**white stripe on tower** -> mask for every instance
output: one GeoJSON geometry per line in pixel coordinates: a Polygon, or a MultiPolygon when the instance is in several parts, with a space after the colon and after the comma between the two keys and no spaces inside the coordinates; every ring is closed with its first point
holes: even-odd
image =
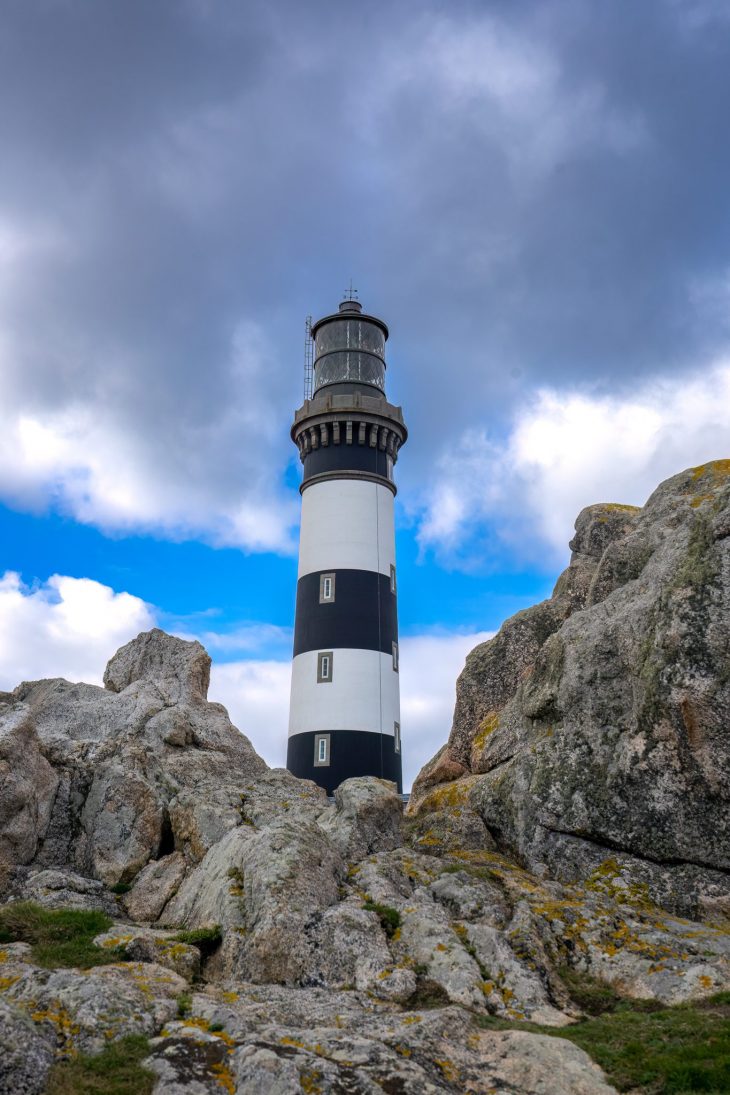
{"type": "Polygon", "coordinates": [[[391,565],[395,565],[394,496],[387,486],[366,480],[348,479],[332,479],[310,485],[303,491],[298,578],[309,573],[345,569],[379,572],[389,577],[391,565]]]}
{"type": "Polygon", "coordinates": [[[318,651],[303,653],[294,658],[292,670],[292,704],[290,714],[289,735],[314,732],[324,728],[393,735],[393,725],[400,722],[398,674],[392,670],[392,656],[376,651],[341,648],[332,650],[332,681],[328,684],[318,683],[317,663],[318,651]]]}

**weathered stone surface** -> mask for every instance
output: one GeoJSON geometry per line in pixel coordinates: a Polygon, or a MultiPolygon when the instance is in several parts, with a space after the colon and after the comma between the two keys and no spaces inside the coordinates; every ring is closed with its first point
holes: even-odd
{"type": "Polygon", "coordinates": [[[197,947],[178,941],[169,933],[147,928],[141,928],[118,922],[111,929],[96,936],[93,943],[102,948],[114,948],[123,947],[129,959],[135,962],[152,963],[168,968],[187,980],[191,980],[199,975],[201,964],[201,954],[197,947]]]}
{"type": "Polygon", "coordinates": [[[0,867],[6,868],[31,862],[47,830],[59,779],[42,753],[30,710],[23,704],[0,704],[0,867]]]}
{"type": "Polygon", "coordinates": [[[717,917],[730,893],[730,676],[727,671],[730,623],[730,461],[719,461],[678,475],[659,486],[643,508],[591,506],[578,517],[570,567],[560,578],[551,599],[508,620],[496,637],[471,652],[458,683],[454,723],[448,747],[419,777],[409,809],[416,814],[433,806],[434,774],[458,763],[471,773],[468,797],[503,850],[510,850],[535,869],[567,880],[586,877],[612,854],[635,881],[646,884],[654,899],[689,916],[710,905],[717,917]]]}
{"type": "Polygon", "coordinates": [[[153,922],[159,917],[166,904],[177,891],[185,875],[187,866],[185,858],[181,852],[175,852],[147,864],[137,876],[131,891],[123,898],[123,904],[130,919],[137,922],[153,922]]]}
{"type": "Polygon", "coordinates": [[[202,647],[155,631],[140,636],[114,656],[107,671],[108,689],[56,680],[25,683],[14,692],[14,728],[8,740],[19,753],[12,766],[18,792],[3,799],[13,816],[0,817],[0,842],[11,849],[13,864],[32,861],[38,866],[69,869],[101,879],[108,884],[131,881],[149,861],[179,849],[193,863],[229,829],[241,823],[241,785],[267,770],[246,739],[231,724],[223,707],[205,701],[209,659],[202,647]],[[37,848],[40,830],[44,839],[37,848]]]}
{"type": "Polygon", "coordinates": [[[45,1090],[47,1077],[53,1062],[54,1052],[53,1044],[27,1016],[0,998],[0,1095],[39,1095],[45,1090]]]}
{"type": "Polygon", "coordinates": [[[347,780],[335,790],[335,810],[322,815],[320,824],[346,860],[358,861],[373,853],[398,847],[402,842],[402,822],[403,806],[395,784],[372,777],[361,777],[347,780]]]}
{"type": "Polygon", "coordinates": [[[410,1012],[391,1010],[381,1004],[375,1010],[361,994],[259,987],[242,984],[238,992],[226,993],[220,1002],[202,994],[193,997],[193,1013],[188,1023],[168,1023],[147,1063],[161,1077],[155,1093],[213,1092],[212,1080],[224,1078],[232,1090],[252,1092],[348,1091],[363,1094],[386,1090],[409,1094],[467,1091],[480,1095],[499,1090],[512,1095],[610,1095],[614,1090],[584,1052],[565,1040],[520,1032],[480,1031],[469,1014],[456,1007],[410,1012]]]}
{"type": "Polygon", "coordinates": [[[82,1052],[99,1053],[109,1041],[130,1034],[154,1035],[167,1020],[173,1018],[177,1011],[177,996],[188,989],[186,980],[161,965],[145,963],[129,963],[96,967],[90,970],[60,969],[53,970],[39,969],[24,962],[3,963],[3,977],[12,982],[4,991],[5,1000],[31,1017],[44,1037],[51,1038],[58,1049],[64,1053],[82,1052]]]}
{"type": "Polygon", "coordinates": [[[97,909],[111,916],[119,915],[119,906],[116,897],[105,888],[103,884],[97,880],[88,878],[69,871],[47,869],[45,870],[20,870],[15,872],[10,889],[6,895],[8,899],[32,901],[47,908],[97,909]]]}
{"type": "Polygon", "coordinates": [[[178,703],[184,700],[206,702],[210,678],[211,659],[200,643],[181,640],[156,628],[143,633],[120,649],[108,663],[104,675],[104,688],[119,694],[135,682],[152,682],[164,695],[167,703],[178,703]]]}

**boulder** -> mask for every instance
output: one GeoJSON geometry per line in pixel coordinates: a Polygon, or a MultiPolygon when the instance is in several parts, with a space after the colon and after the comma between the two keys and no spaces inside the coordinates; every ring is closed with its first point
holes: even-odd
{"type": "Polygon", "coordinates": [[[206,702],[209,658],[199,643],[185,642],[155,629],[126,644],[108,663],[105,689],[56,679],[22,684],[13,695],[13,707],[0,707],[11,781],[0,812],[0,851],[6,849],[12,865],[31,862],[36,866],[74,871],[112,884],[131,881],[150,862],[180,850],[189,862],[195,862],[230,829],[241,823],[241,785],[266,772],[266,767],[220,705],[206,702]]]}
{"type": "Polygon", "coordinates": [[[358,861],[371,854],[395,848],[402,844],[402,822],[403,806],[395,784],[373,777],[360,777],[347,780],[335,790],[335,809],[322,816],[321,825],[346,860],[358,861]]]}
{"type": "Polygon", "coordinates": [[[658,487],[641,510],[606,505],[589,507],[578,517],[570,565],[558,581],[551,599],[508,620],[495,638],[473,650],[458,681],[454,723],[448,745],[418,778],[408,811],[417,817],[432,808],[434,790],[468,784],[469,807],[478,812],[498,845],[535,870],[566,880],[586,878],[610,855],[659,902],[690,917],[707,907],[719,918],[730,896],[730,677],[726,668],[730,643],[730,461],[719,461],[678,474],[658,487]]]}
{"type": "Polygon", "coordinates": [[[0,867],[6,868],[31,862],[48,828],[53,804],[59,781],[55,772],[43,755],[30,709],[25,704],[0,704],[0,867]]]}
{"type": "Polygon", "coordinates": [[[177,891],[185,875],[187,865],[184,855],[180,852],[175,852],[148,863],[136,877],[132,889],[123,899],[124,906],[130,919],[137,922],[152,922],[157,920],[165,906],[177,891]]]}
{"type": "Polygon", "coordinates": [[[46,1088],[46,1082],[54,1057],[54,1044],[28,1016],[0,998],[0,1091],[12,1095],[40,1095],[46,1088]]]}

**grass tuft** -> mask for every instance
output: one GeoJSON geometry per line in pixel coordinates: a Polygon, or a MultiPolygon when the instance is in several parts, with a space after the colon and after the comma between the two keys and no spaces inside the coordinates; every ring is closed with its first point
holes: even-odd
{"type": "Polygon", "coordinates": [[[219,924],[212,927],[181,931],[177,933],[172,937],[175,942],[196,946],[200,950],[203,957],[208,957],[219,947],[222,941],[222,933],[219,924]]]}
{"type": "Polygon", "coordinates": [[[45,1095],[150,1095],[156,1079],[154,1074],[141,1067],[141,1061],[149,1054],[150,1048],[147,1039],[138,1035],[130,1035],[107,1046],[100,1054],[93,1056],[82,1054],[68,1060],[59,1061],[51,1068],[45,1095]]]}
{"type": "Polygon", "coordinates": [[[374,901],[369,898],[363,903],[363,908],[367,911],[375,912],[378,916],[385,934],[390,938],[394,936],[401,924],[401,919],[400,914],[397,909],[374,901]]]}
{"type": "MultiPolygon", "coordinates": [[[[581,976],[582,985],[575,982],[569,986],[574,999],[585,1010],[606,1005],[602,1013],[560,1029],[487,1017],[476,1019],[480,1026],[495,1029],[523,1029],[570,1040],[586,1051],[600,1066],[619,1091],[663,1095],[686,1095],[697,1092],[719,1095],[730,1090],[730,993],[723,993],[702,1001],[665,1008],[653,1001],[631,1000],[618,997],[609,989],[603,996],[581,976]]],[[[563,970],[563,981],[569,983],[563,970]]]]}
{"type": "Polygon", "coordinates": [[[94,946],[93,937],[111,928],[112,922],[101,910],[47,909],[33,902],[15,902],[0,908],[0,943],[23,942],[31,944],[33,961],[44,968],[72,967],[85,968],[124,961],[128,958],[123,947],[103,948],[94,946]]]}

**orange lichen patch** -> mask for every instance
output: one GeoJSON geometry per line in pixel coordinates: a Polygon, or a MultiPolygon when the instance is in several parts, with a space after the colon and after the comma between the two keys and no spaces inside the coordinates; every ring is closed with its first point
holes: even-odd
{"type": "Polygon", "coordinates": [[[301,1073],[299,1078],[301,1090],[308,1095],[319,1095],[323,1090],[319,1082],[322,1078],[322,1072],[315,1070],[308,1070],[301,1073]]]}
{"type": "Polygon", "coordinates": [[[393,1047],[395,1051],[400,1055],[407,1058],[412,1055],[412,1050],[403,1044],[401,1043],[396,1043],[393,1047]]]}
{"type": "Polygon", "coordinates": [[[216,1079],[216,1083],[231,1095],[235,1095],[236,1088],[235,1077],[225,1063],[216,1063],[211,1066],[211,1072],[216,1079]]]}
{"type": "Polygon", "coordinates": [[[698,979],[701,986],[706,989],[713,987],[714,983],[713,978],[707,975],[701,975],[698,979]]]}
{"type": "Polygon", "coordinates": [[[222,999],[229,1003],[234,1003],[240,999],[239,993],[232,991],[223,991],[221,994],[222,999]]]}
{"type": "Polygon", "coordinates": [[[0,950],[0,963],[4,963],[8,961],[8,952],[4,950],[0,950]]]}
{"type": "Polygon", "coordinates": [[[407,1016],[403,1019],[404,1024],[410,1025],[416,1023],[423,1022],[423,1016],[419,1014],[415,1014],[407,1016]]]}
{"type": "Polygon", "coordinates": [[[605,503],[600,504],[600,508],[613,512],[619,512],[636,513],[640,511],[641,507],[629,504],[613,503],[605,503]]]}
{"type": "Polygon", "coordinates": [[[74,1052],[73,1040],[80,1032],[80,1027],[73,1020],[68,1011],[59,1004],[44,1009],[37,1009],[30,1014],[33,1021],[39,1023],[47,1022],[51,1023],[62,1042],[64,1050],[74,1052]]]}
{"type": "Polygon", "coordinates": [[[691,477],[694,482],[709,474],[716,481],[722,478],[730,476],[730,459],[715,460],[691,469],[691,477]]]}
{"type": "Polygon", "coordinates": [[[19,974],[15,976],[10,976],[0,977],[0,992],[5,992],[10,988],[20,979],[19,974]]]}
{"type": "Polygon", "coordinates": [[[454,781],[436,786],[428,791],[420,806],[420,811],[427,812],[445,807],[462,805],[466,803],[473,781],[462,778],[454,781]]]}
{"type": "Polygon", "coordinates": [[[438,1066],[447,1082],[451,1083],[455,1083],[459,1081],[460,1075],[459,1071],[455,1065],[449,1059],[434,1059],[434,1063],[438,1066]]]}
{"type": "Polygon", "coordinates": [[[474,737],[472,745],[473,755],[481,753],[485,746],[488,738],[497,728],[499,724],[499,713],[491,710],[481,722],[474,737]]]}
{"type": "Polygon", "coordinates": [[[281,1045],[286,1045],[291,1046],[297,1048],[306,1049],[305,1043],[297,1039],[292,1038],[289,1036],[284,1036],[278,1040],[281,1045]]]}

